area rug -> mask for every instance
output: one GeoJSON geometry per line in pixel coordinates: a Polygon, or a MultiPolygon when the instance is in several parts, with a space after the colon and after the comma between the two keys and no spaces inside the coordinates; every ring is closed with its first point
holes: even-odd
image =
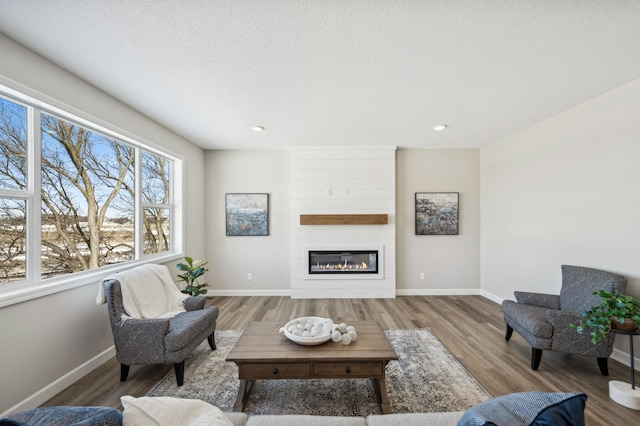
{"type": "MultiPolygon", "coordinates": [[[[463,411],[491,397],[445,347],[428,329],[384,330],[399,358],[386,366],[386,378],[388,395],[394,413],[463,411]]],[[[372,381],[368,379],[297,379],[293,380],[260,380],[256,381],[244,411],[249,414],[304,414],[346,416],[366,416],[370,414],[380,414],[372,381]]],[[[177,387],[173,369],[149,392],[147,396],[169,396],[204,400],[226,411],[231,411],[236,398],[239,383],[237,366],[231,362],[225,362],[226,357],[242,332],[233,330],[216,331],[217,350],[211,351],[206,341],[201,344],[186,361],[184,383],[182,387],[177,387]]]]}

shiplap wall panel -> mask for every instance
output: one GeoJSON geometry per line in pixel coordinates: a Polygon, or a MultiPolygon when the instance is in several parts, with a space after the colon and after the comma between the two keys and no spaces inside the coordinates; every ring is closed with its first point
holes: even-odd
{"type": "MultiPolygon", "coordinates": [[[[366,179],[335,179],[335,185],[328,187],[337,190],[345,189],[339,187],[338,184],[346,186],[352,189],[380,190],[391,189],[395,189],[393,180],[390,182],[389,178],[379,179],[377,175],[376,178],[366,179]]],[[[307,190],[311,190],[315,189],[324,191],[328,189],[327,184],[327,180],[315,180],[308,179],[304,180],[295,180],[290,183],[290,190],[298,190],[302,189],[307,190]]]]}
{"type": "MultiPolygon", "coordinates": [[[[333,169],[327,172],[329,175],[323,180],[329,183],[337,182],[338,183],[343,182],[346,180],[354,180],[365,181],[377,179],[391,179],[395,182],[395,169],[386,169],[367,170],[353,169],[333,169]]],[[[292,181],[315,180],[318,174],[316,170],[294,169],[289,172],[292,181]]]]}
{"type": "Polygon", "coordinates": [[[290,150],[290,177],[291,246],[291,292],[293,298],[336,298],[395,297],[395,200],[395,151],[395,147],[354,148],[303,148],[290,150]],[[383,245],[384,277],[374,280],[363,275],[357,279],[346,279],[331,275],[324,279],[304,279],[304,247],[324,245],[339,246],[349,250],[350,246],[383,245]],[[387,214],[389,223],[385,225],[299,225],[300,214],[387,214]]]}

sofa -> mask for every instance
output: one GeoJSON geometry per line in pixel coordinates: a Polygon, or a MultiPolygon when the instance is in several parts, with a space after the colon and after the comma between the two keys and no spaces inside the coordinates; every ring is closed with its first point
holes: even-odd
{"type": "MultiPolygon", "coordinates": [[[[247,416],[247,423],[238,423],[232,419],[234,426],[282,426],[325,426],[329,425],[334,426],[456,426],[464,412],[447,412],[445,413],[414,413],[392,414],[370,415],[366,417],[344,417],[322,416],[300,415],[255,415],[247,416]]],[[[239,413],[224,413],[233,415],[239,413]]]]}
{"type": "MultiPolygon", "coordinates": [[[[248,415],[242,412],[223,412],[224,416],[235,426],[361,426],[441,426],[456,425],[463,412],[371,415],[367,417],[345,417],[301,415],[248,415]]],[[[121,426],[123,422],[122,412],[113,408],[103,407],[43,407],[34,410],[30,410],[0,419],[0,426],[87,426],[121,426]]]]}
{"type": "Polygon", "coordinates": [[[477,405],[464,412],[375,414],[364,417],[297,415],[248,415],[242,412],[224,412],[204,401],[165,397],[122,397],[123,411],[108,407],[43,407],[19,413],[0,419],[0,426],[126,426],[163,425],[180,426],[199,425],[240,426],[424,426],[471,426],[498,425],[519,426],[531,425],[580,426],[585,424],[584,413],[587,395],[583,393],[520,392],[492,398],[477,405]]]}

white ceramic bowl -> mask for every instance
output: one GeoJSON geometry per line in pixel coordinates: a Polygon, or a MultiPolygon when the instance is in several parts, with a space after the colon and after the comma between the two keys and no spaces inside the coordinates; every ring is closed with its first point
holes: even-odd
{"type": "Polygon", "coordinates": [[[318,345],[326,342],[331,339],[331,332],[324,334],[316,336],[307,337],[299,336],[293,334],[288,331],[289,326],[297,323],[301,321],[306,322],[310,320],[314,322],[322,322],[328,319],[319,317],[299,317],[288,322],[280,329],[280,333],[287,337],[290,340],[298,344],[308,346],[318,345]]]}

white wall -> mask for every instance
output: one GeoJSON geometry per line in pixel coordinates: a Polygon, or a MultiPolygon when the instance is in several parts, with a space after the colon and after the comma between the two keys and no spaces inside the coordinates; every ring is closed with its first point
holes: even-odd
{"type": "Polygon", "coordinates": [[[291,278],[292,298],[391,298],[395,297],[396,276],[395,199],[395,147],[383,147],[354,149],[345,147],[320,147],[307,149],[291,149],[290,155],[291,259],[291,278]],[[304,246],[324,246],[340,249],[375,249],[377,244],[384,248],[378,262],[385,268],[378,280],[368,275],[352,275],[347,278],[335,275],[325,279],[316,276],[312,279],[305,278],[304,246]],[[300,214],[388,214],[388,223],[383,225],[300,225],[300,214]]]}
{"type": "MultiPolygon", "coordinates": [[[[483,290],[500,298],[513,299],[513,289],[558,293],[561,282],[560,265],[569,264],[598,268],[622,274],[628,278],[627,293],[640,298],[640,158],[640,80],[639,79],[481,149],[481,254],[481,284],[483,290]]],[[[615,346],[625,348],[620,338],[615,346]]]]}
{"type": "MultiPolygon", "coordinates": [[[[16,411],[37,406],[113,355],[111,349],[113,342],[105,306],[96,306],[95,301],[97,286],[97,282],[62,292],[0,308],[0,365],[2,369],[0,380],[2,395],[0,399],[0,416],[9,410],[16,411]]],[[[30,95],[49,101],[65,104],[72,110],[95,117],[98,124],[105,125],[130,137],[142,138],[182,156],[188,166],[185,172],[185,185],[189,190],[185,197],[189,207],[186,211],[185,247],[189,255],[204,256],[204,236],[202,229],[204,218],[203,151],[147,118],[0,34],[0,75],[2,82],[17,90],[28,90],[30,95]]]]}
{"type": "Polygon", "coordinates": [[[290,295],[289,243],[289,219],[288,152],[280,150],[264,151],[207,151],[205,157],[205,183],[206,187],[205,212],[206,259],[210,262],[210,270],[207,274],[207,281],[210,285],[210,293],[216,295],[290,295]],[[225,193],[269,193],[269,236],[226,236],[225,217],[225,193]],[[250,282],[247,278],[249,272],[253,278],[250,282]]]}
{"type": "Polygon", "coordinates": [[[480,223],[479,219],[480,195],[479,150],[411,150],[399,149],[397,153],[397,236],[398,245],[397,254],[397,294],[402,295],[455,294],[479,294],[480,290],[479,273],[480,269],[480,223]],[[415,236],[415,192],[459,192],[459,235],[451,236],[415,236]],[[419,279],[421,271],[426,275],[424,280],[419,279]]]}

